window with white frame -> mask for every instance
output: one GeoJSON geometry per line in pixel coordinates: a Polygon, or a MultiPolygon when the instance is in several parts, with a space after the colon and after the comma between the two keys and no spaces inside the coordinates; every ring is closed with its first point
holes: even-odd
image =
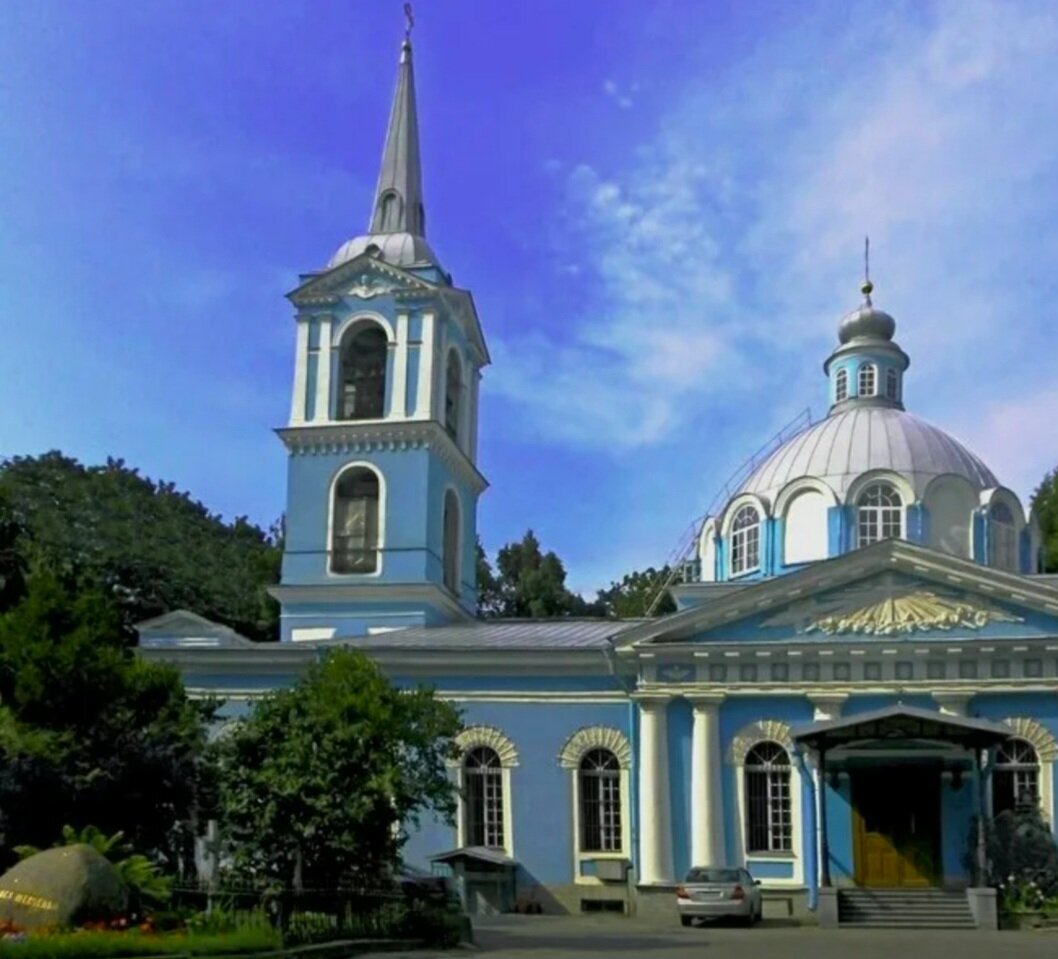
{"type": "Polygon", "coordinates": [[[989,566],[1010,571],[1018,571],[1018,537],[1014,515],[1008,504],[1000,501],[993,504],[989,512],[989,566]]]}
{"type": "Polygon", "coordinates": [[[757,569],[760,564],[760,519],[758,511],[752,505],[745,505],[739,509],[734,518],[731,528],[731,567],[732,575],[737,575],[757,569]]]}
{"type": "Polygon", "coordinates": [[[384,405],[388,341],[385,331],[375,323],[355,326],[345,338],[341,350],[341,376],[337,415],[338,419],[347,420],[376,419],[384,416],[384,405]]]}
{"type": "Polygon", "coordinates": [[[746,852],[751,853],[792,851],[791,767],[788,752],[778,743],[767,741],[756,744],[746,755],[744,767],[746,814],[746,852]]]}
{"type": "Polygon", "coordinates": [[[504,817],[503,772],[500,759],[496,751],[486,746],[480,746],[467,751],[463,761],[464,821],[465,845],[492,848],[504,848],[504,817]]]}
{"type": "Polygon", "coordinates": [[[893,400],[898,400],[898,375],[896,370],[890,368],[886,372],[886,397],[893,400]]]}
{"type": "Polygon", "coordinates": [[[622,849],[621,769],[618,759],[609,749],[592,749],[582,758],[578,772],[581,852],[616,852],[622,849]]]}
{"type": "Polygon", "coordinates": [[[837,372],[835,382],[835,402],[840,402],[848,398],[848,375],[847,370],[843,368],[837,372]]]}
{"type": "Polygon", "coordinates": [[[903,530],[903,507],[900,495],[891,485],[883,483],[876,483],[867,487],[860,496],[857,502],[857,543],[861,547],[889,538],[901,538],[903,530]]]}
{"type": "Polygon", "coordinates": [[[992,777],[992,800],[993,816],[1008,810],[1031,808],[1037,805],[1039,798],[1040,763],[1035,748],[1027,741],[1020,739],[1010,739],[998,747],[992,777]]]}
{"type": "Polygon", "coordinates": [[[330,552],[330,567],[332,572],[343,574],[374,573],[378,567],[379,519],[379,479],[374,471],[365,467],[353,467],[342,473],[334,487],[330,552]]]}
{"type": "Polygon", "coordinates": [[[876,393],[876,369],[874,364],[866,363],[860,367],[858,374],[858,395],[862,397],[869,396],[874,396],[876,393]]]}

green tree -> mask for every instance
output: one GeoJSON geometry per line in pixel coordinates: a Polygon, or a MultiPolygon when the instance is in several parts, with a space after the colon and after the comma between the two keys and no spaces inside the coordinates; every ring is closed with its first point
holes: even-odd
{"type": "Polygon", "coordinates": [[[401,691],[392,686],[375,665],[356,650],[335,649],[293,687],[270,694],[218,742],[220,790],[225,832],[233,853],[235,867],[241,874],[284,886],[325,887],[371,884],[397,863],[403,839],[395,827],[400,823],[417,823],[424,812],[450,818],[454,811],[453,788],[446,771],[446,760],[455,755],[454,738],[461,727],[458,712],[425,689],[401,691]]]}
{"type": "MultiPolygon", "coordinates": [[[[633,618],[646,616],[655,598],[666,582],[670,571],[668,565],[659,570],[652,567],[627,574],[618,582],[612,582],[609,588],[598,591],[597,600],[608,615],[620,618],[633,618]]],[[[667,590],[660,598],[651,615],[659,616],[675,612],[676,606],[667,590]]]]}
{"type": "Polygon", "coordinates": [[[1032,512],[1039,524],[1044,557],[1044,571],[1048,573],[1058,572],[1058,467],[1045,475],[1032,497],[1032,512]]]}
{"type": "Polygon", "coordinates": [[[51,576],[40,573],[30,576],[24,600],[0,618],[0,858],[10,860],[15,844],[47,845],[67,822],[94,823],[109,833],[123,830],[138,850],[171,862],[175,855],[173,826],[194,814],[205,749],[205,723],[212,709],[188,701],[176,670],[137,659],[125,642],[116,605],[98,592],[72,597],[51,576]]]}
{"type": "MultiPolygon", "coordinates": [[[[257,639],[276,639],[278,609],[266,588],[278,581],[281,552],[278,542],[282,530],[263,531],[241,516],[228,523],[172,484],[149,480],[119,460],[109,459],[105,465],[88,467],[56,451],[37,457],[15,457],[0,464],[0,496],[21,519],[25,530],[17,540],[21,563],[50,572],[71,591],[98,590],[116,599],[126,637],[135,623],[177,608],[187,608],[257,639]]],[[[0,511],[0,551],[4,550],[5,532],[0,511]]],[[[0,556],[0,578],[5,576],[0,556]]]]}
{"type": "Polygon", "coordinates": [[[0,493],[0,613],[4,612],[16,604],[22,597],[25,587],[26,562],[20,547],[20,541],[24,533],[24,525],[20,516],[8,500],[0,493]]]}

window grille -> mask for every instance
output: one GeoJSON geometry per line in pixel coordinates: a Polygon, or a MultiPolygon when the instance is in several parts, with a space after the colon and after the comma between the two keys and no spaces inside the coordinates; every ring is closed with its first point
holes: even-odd
{"type": "Polygon", "coordinates": [[[732,526],[731,543],[731,574],[736,575],[757,569],[759,565],[760,539],[760,520],[758,512],[754,507],[747,505],[739,509],[735,516],[732,526]]]}
{"type": "Polygon", "coordinates": [[[842,369],[837,372],[835,383],[835,402],[840,402],[848,398],[848,375],[847,370],[842,369]]]}
{"type": "Polygon", "coordinates": [[[1017,532],[1013,512],[1005,502],[997,502],[990,508],[989,564],[996,568],[1017,572],[1018,567],[1017,556],[1017,532]]]}
{"type": "Polygon", "coordinates": [[[888,369],[886,372],[886,395],[889,399],[898,400],[898,375],[895,369],[888,369]]]}
{"type": "Polygon", "coordinates": [[[745,777],[747,852],[792,852],[792,824],[789,757],[785,749],[775,742],[762,742],[752,748],[745,759],[745,777]]]}
{"type": "Polygon", "coordinates": [[[594,749],[587,753],[582,760],[578,771],[581,821],[581,850],[595,852],[616,852],[622,849],[620,766],[614,754],[607,749],[594,749]]]}
{"type": "Polygon", "coordinates": [[[372,573],[378,568],[379,507],[379,484],[377,475],[371,470],[364,468],[353,468],[342,474],[335,486],[332,523],[331,570],[336,573],[372,573]]]}
{"type": "Polygon", "coordinates": [[[876,370],[873,364],[867,363],[860,367],[858,375],[858,395],[862,397],[869,396],[874,396],[876,393],[876,370]]]}
{"type": "Polygon", "coordinates": [[[1012,739],[1002,744],[997,748],[995,765],[992,777],[993,803],[993,816],[1008,810],[1034,807],[1038,803],[1039,789],[1039,759],[1033,746],[1024,740],[1012,739]]]}
{"type": "Polygon", "coordinates": [[[503,773],[497,752],[487,747],[479,747],[469,751],[465,757],[463,767],[464,781],[466,845],[499,848],[504,847],[503,794],[503,773]]]}
{"type": "Polygon", "coordinates": [[[870,486],[860,495],[858,502],[858,545],[863,547],[887,538],[899,538],[902,534],[902,502],[898,493],[890,486],[878,483],[870,486]]]}
{"type": "Polygon", "coordinates": [[[360,329],[348,338],[342,353],[338,418],[345,420],[376,419],[383,417],[388,343],[385,332],[375,324],[360,329]]]}

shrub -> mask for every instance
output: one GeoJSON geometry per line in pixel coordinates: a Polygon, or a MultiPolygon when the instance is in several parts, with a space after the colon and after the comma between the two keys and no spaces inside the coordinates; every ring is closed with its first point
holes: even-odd
{"type": "Polygon", "coordinates": [[[1003,812],[993,821],[988,841],[992,885],[1035,890],[1044,900],[1058,896],[1058,849],[1050,830],[1036,808],[1024,810],[1003,812]]]}
{"type": "Polygon", "coordinates": [[[0,959],[123,959],[127,957],[166,955],[222,956],[267,951],[281,948],[279,935],[268,928],[250,928],[220,935],[149,935],[138,932],[90,932],[86,931],[29,937],[23,940],[0,940],[0,959]]]}

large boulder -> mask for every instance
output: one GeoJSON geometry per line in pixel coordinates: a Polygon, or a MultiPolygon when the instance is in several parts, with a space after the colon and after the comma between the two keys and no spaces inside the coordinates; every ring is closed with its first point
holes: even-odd
{"type": "Polygon", "coordinates": [[[0,918],[23,928],[33,928],[75,925],[88,921],[103,920],[123,914],[127,905],[127,893],[116,867],[89,845],[79,844],[45,850],[22,861],[0,876],[0,918]]]}

